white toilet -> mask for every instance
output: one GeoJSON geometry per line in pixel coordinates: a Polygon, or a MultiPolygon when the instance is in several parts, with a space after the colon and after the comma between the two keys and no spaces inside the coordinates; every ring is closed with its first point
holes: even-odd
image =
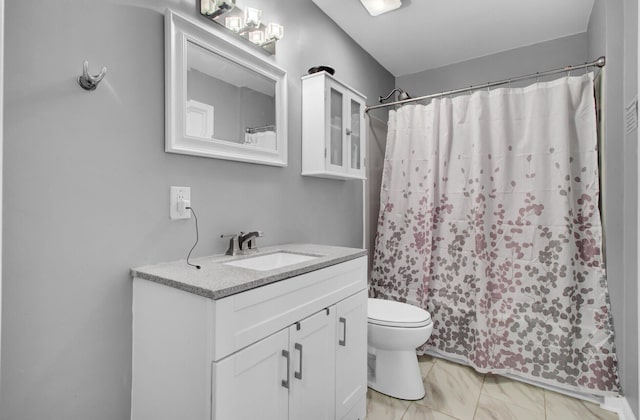
{"type": "Polygon", "coordinates": [[[408,400],[417,400],[423,398],[425,394],[424,387],[415,349],[425,343],[431,335],[433,328],[431,317],[427,311],[409,304],[387,300],[368,298],[368,386],[377,391],[396,398],[408,400]]]}

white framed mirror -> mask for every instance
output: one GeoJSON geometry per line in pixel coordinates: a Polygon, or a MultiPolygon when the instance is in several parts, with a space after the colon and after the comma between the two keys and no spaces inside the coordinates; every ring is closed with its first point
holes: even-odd
{"type": "Polygon", "coordinates": [[[165,151],[169,152],[278,166],[287,166],[287,133],[286,72],[272,63],[268,58],[262,56],[220,29],[185,17],[167,8],[165,16],[165,151]]]}

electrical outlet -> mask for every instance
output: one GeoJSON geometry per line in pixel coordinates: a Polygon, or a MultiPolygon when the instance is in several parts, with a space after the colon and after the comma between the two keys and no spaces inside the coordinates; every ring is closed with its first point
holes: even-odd
{"type": "Polygon", "coordinates": [[[174,220],[179,219],[188,219],[191,217],[191,213],[190,209],[186,209],[191,205],[190,194],[190,187],[183,187],[171,186],[170,189],[170,219],[174,220]]]}

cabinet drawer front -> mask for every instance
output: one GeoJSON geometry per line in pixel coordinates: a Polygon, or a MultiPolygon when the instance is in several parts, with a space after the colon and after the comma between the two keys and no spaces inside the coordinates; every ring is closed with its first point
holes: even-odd
{"type": "Polygon", "coordinates": [[[213,349],[212,360],[218,360],[294,323],[355,293],[366,288],[366,256],[258,288],[215,301],[213,326],[215,335],[213,349]]]}

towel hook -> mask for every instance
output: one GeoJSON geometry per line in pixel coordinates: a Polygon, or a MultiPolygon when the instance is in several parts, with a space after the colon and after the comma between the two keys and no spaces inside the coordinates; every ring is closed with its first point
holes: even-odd
{"type": "Polygon", "coordinates": [[[107,68],[103,67],[100,73],[94,76],[89,74],[88,69],[89,62],[84,60],[83,65],[83,75],[79,76],[77,80],[79,85],[84,89],[90,91],[95,90],[98,84],[102,81],[106,74],[107,68]]]}

